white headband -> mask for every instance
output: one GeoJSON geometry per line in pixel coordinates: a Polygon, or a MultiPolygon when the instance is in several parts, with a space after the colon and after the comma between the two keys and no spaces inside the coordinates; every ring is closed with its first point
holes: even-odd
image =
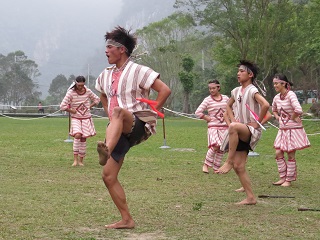
{"type": "Polygon", "coordinates": [[[243,65],[241,65],[240,64],[239,69],[242,69],[246,71],[250,74],[250,73],[254,75],[251,69],[250,70],[247,66],[243,65]]]}
{"type": "Polygon", "coordinates": [[[111,39],[107,39],[106,44],[107,46],[110,45],[117,47],[124,47],[127,53],[128,51],[128,49],[122,44],[111,39]]]}

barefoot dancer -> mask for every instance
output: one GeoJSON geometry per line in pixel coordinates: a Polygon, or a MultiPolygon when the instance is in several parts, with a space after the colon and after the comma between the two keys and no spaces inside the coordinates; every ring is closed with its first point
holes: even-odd
{"type": "Polygon", "coordinates": [[[291,182],[296,180],[297,173],[295,155],[296,150],[300,150],[310,146],[310,144],[302,124],[300,117],[302,110],[296,95],[290,88],[293,84],[289,82],[286,76],[282,74],[276,74],[273,80],[275,89],[278,94],[273,98],[272,110],[275,117],[279,122],[279,130],[274,143],[274,147],[276,150],[276,161],[280,177],[279,181],[272,183],[275,185],[280,185],[286,187],[291,185],[291,182]],[[287,153],[288,158],[287,163],[284,157],[284,153],[287,153]]]}
{"type": "Polygon", "coordinates": [[[85,78],[82,76],[78,76],[75,81],[74,85],[67,91],[66,95],[60,105],[60,109],[71,113],[71,121],[70,136],[74,136],[73,147],[74,161],[72,166],[83,165],[84,158],[86,154],[86,138],[96,135],[96,133],[92,119],[90,111],[91,108],[96,105],[99,104],[100,100],[98,96],[85,86],[85,78]]]}
{"type": "Polygon", "coordinates": [[[263,118],[267,114],[269,107],[269,103],[259,93],[258,89],[253,84],[259,69],[255,64],[248,61],[242,60],[238,66],[238,74],[237,72],[238,81],[241,86],[236,88],[231,91],[231,96],[227,105],[227,115],[230,119],[229,124],[229,147],[227,160],[221,168],[216,173],[228,173],[233,168],[238,176],[241,184],[244,189],[247,196],[247,198],[237,204],[256,204],[256,199],[253,193],[250,180],[245,168],[247,157],[249,150],[253,150],[261,136],[261,129],[259,125],[246,107],[247,103],[250,109],[259,115],[259,122],[263,123],[268,120],[263,118]],[[235,109],[239,118],[239,122],[236,121],[233,112],[232,107],[235,109]]]}
{"type": "Polygon", "coordinates": [[[208,149],[204,163],[202,169],[203,173],[208,173],[208,167],[213,168],[214,171],[218,170],[220,167],[223,155],[224,152],[220,150],[221,142],[225,133],[228,127],[224,119],[224,115],[227,103],[229,98],[225,95],[220,94],[220,84],[218,80],[211,80],[208,84],[210,95],[204,99],[195,112],[198,117],[205,120],[208,125],[208,149]],[[207,115],[203,113],[206,111],[207,115]]]}
{"type": "Polygon", "coordinates": [[[104,226],[107,228],[134,228],[135,223],[129,211],[124,190],[118,179],[118,174],[121,168],[126,154],[132,146],[136,145],[151,136],[155,131],[156,118],[157,114],[153,111],[149,110],[147,104],[136,100],[138,98],[149,98],[150,89],[153,89],[157,94],[156,100],[158,104],[155,106],[159,111],[169,96],[171,91],[165,83],[160,80],[160,75],[148,67],[137,64],[131,61],[130,57],[136,45],[136,40],[135,36],[125,29],[121,27],[117,27],[112,32],[107,32],[105,36],[106,44],[106,55],[110,64],[114,64],[113,67],[104,70],[96,80],[96,89],[101,93],[100,98],[104,108],[109,117],[110,122],[106,130],[106,137],[105,142],[98,142],[99,163],[103,166],[102,177],[112,199],[121,214],[121,220],[115,223],[104,226]]]}

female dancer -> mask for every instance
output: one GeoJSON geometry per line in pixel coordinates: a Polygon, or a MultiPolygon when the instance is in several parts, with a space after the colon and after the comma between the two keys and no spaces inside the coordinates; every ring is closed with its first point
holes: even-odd
{"type": "Polygon", "coordinates": [[[295,155],[296,150],[303,149],[310,146],[310,143],[304,130],[300,116],[303,112],[296,95],[290,88],[293,84],[289,82],[286,76],[282,74],[276,74],[273,80],[275,90],[279,93],[273,98],[272,109],[274,116],[279,122],[279,130],[274,143],[274,147],[276,150],[276,161],[280,178],[278,181],[273,183],[275,185],[280,185],[286,187],[290,186],[292,181],[296,180],[297,171],[295,155]],[[287,153],[287,163],[285,159],[284,153],[287,153]]]}
{"type": "Polygon", "coordinates": [[[228,127],[224,119],[224,115],[226,108],[227,103],[229,99],[227,96],[220,94],[220,84],[218,80],[209,81],[208,85],[210,96],[206,97],[196,110],[195,113],[198,117],[205,120],[208,124],[208,149],[204,163],[202,169],[204,173],[208,173],[208,167],[211,167],[215,171],[219,169],[220,167],[223,155],[223,151],[220,150],[221,143],[224,135],[228,128],[228,127]],[[203,112],[207,110],[207,115],[203,112]]]}
{"type": "Polygon", "coordinates": [[[74,161],[72,166],[76,166],[78,165],[83,166],[83,160],[86,154],[86,138],[96,135],[96,133],[92,119],[90,111],[91,108],[96,105],[100,102],[100,98],[84,85],[85,83],[85,78],[82,76],[78,76],[75,81],[75,82],[68,90],[60,106],[61,110],[71,113],[71,121],[70,136],[74,137],[73,147],[74,161]]]}

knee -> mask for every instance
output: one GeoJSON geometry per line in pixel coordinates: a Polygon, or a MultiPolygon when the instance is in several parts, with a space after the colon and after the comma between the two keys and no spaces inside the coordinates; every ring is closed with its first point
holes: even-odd
{"type": "Polygon", "coordinates": [[[80,133],[76,133],[78,134],[75,134],[74,138],[79,139],[81,139],[82,135],[80,133]]]}
{"type": "Polygon", "coordinates": [[[104,172],[102,174],[102,179],[106,186],[108,188],[113,185],[116,181],[116,177],[115,177],[111,174],[104,172]]]}
{"type": "Polygon", "coordinates": [[[228,128],[229,134],[231,134],[237,132],[238,127],[237,129],[238,123],[234,122],[232,122],[229,126],[229,130],[228,128]]]}
{"type": "Polygon", "coordinates": [[[236,174],[239,175],[244,172],[245,172],[245,166],[243,164],[239,164],[235,163],[233,166],[233,168],[236,174]]]}
{"type": "Polygon", "coordinates": [[[284,157],[284,155],[282,151],[278,151],[277,149],[276,154],[276,159],[279,159],[284,157]]]}
{"type": "Polygon", "coordinates": [[[112,115],[113,120],[115,118],[119,118],[123,117],[123,109],[119,107],[115,107],[113,110],[112,115]]]}

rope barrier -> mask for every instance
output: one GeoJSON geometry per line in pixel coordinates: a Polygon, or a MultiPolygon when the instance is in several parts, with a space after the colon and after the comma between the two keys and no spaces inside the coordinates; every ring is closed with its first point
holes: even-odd
{"type": "MultiPolygon", "coordinates": [[[[57,110],[56,112],[39,117],[31,118],[22,118],[12,117],[8,116],[5,114],[0,113],[0,116],[6,117],[10,119],[27,121],[30,120],[35,120],[42,119],[47,117],[51,117],[64,116],[63,114],[56,114],[62,110],[57,110]]],[[[196,117],[195,118],[195,114],[189,114],[168,109],[168,108],[163,107],[164,110],[172,113],[179,116],[194,120],[198,120],[202,121],[203,120],[196,117]]],[[[320,119],[300,119],[303,121],[310,121],[315,122],[320,121],[320,119]]],[[[92,114],[92,117],[95,117],[101,119],[110,119],[107,117],[103,117],[98,115],[92,114]]],[[[268,121],[267,123],[273,127],[279,129],[277,126],[268,121]]],[[[28,107],[32,108],[31,107],[35,108],[39,106],[19,106],[20,108],[23,107],[23,108],[28,107]]],[[[60,105],[49,105],[47,106],[42,106],[45,107],[57,107],[60,105]]],[[[320,133],[314,133],[306,135],[311,136],[319,135],[320,133]]],[[[0,105],[0,106],[12,108],[13,106],[9,105],[0,105]]],[[[94,109],[101,110],[105,110],[102,108],[98,108],[94,107],[94,109]]],[[[14,106],[15,109],[16,107],[14,106]]]]}
{"type": "MultiPolygon", "coordinates": [[[[185,115],[195,115],[193,114],[188,114],[180,112],[178,112],[165,108],[162,109],[166,109],[165,110],[180,116],[195,120],[201,120],[203,119],[195,118],[193,118],[185,115]]],[[[307,121],[312,121],[317,122],[315,121],[320,121],[320,119],[302,119],[300,120],[307,121]]],[[[267,123],[271,125],[273,127],[279,129],[277,126],[268,121],[267,123]]],[[[312,136],[319,135],[320,133],[314,133],[310,134],[306,134],[309,136],[312,136]]]]}
{"type": "Polygon", "coordinates": [[[36,120],[45,118],[51,116],[49,117],[54,117],[63,115],[64,114],[54,115],[59,112],[61,111],[59,110],[53,113],[49,114],[48,114],[44,116],[31,118],[21,118],[13,117],[0,113],[1,116],[11,119],[18,120],[28,121],[29,120],[36,120]]]}

